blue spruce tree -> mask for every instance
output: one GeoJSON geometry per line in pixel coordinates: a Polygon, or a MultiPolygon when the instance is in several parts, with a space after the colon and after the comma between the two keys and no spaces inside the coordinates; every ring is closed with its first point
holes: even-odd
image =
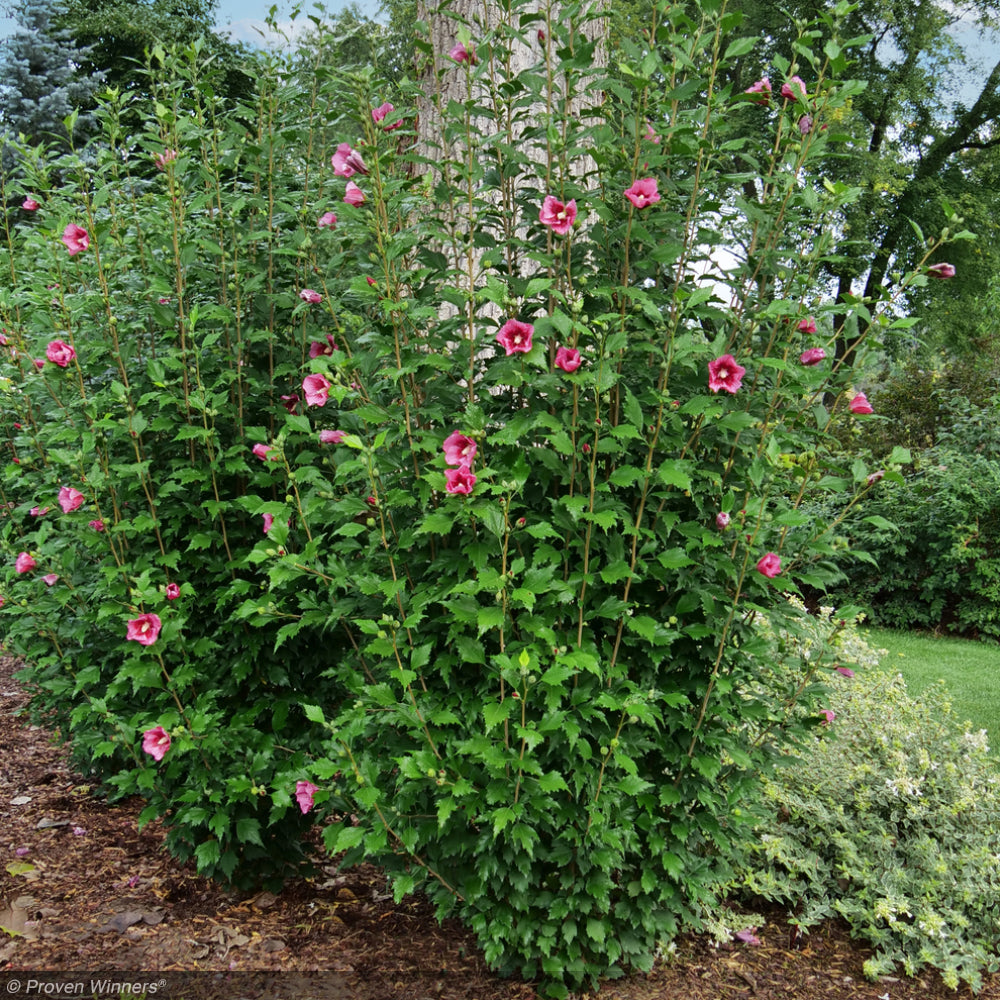
{"type": "Polygon", "coordinates": [[[10,141],[22,134],[29,145],[52,144],[67,146],[70,140],[64,120],[75,110],[82,111],[76,120],[72,141],[78,145],[86,141],[94,127],[92,116],[85,110],[93,105],[93,93],[104,81],[101,73],[87,75],[79,69],[88,52],[77,47],[69,33],[56,28],[55,23],[64,6],[57,0],[21,0],[11,12],[19,25],[13,34],[0,42],[0,134],[3,138],[3,167],[6,172],[12,167],[14,156],[10,141]]]}

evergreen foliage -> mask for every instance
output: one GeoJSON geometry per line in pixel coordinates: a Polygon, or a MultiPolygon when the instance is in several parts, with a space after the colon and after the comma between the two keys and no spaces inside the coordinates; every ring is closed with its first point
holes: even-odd
{"type": "MultiPolygon", "coordinates": [[[[103,78],[98,68],[83,73],[82,67],[89,54],[68,31],[59,28],[59,17],[63,9],[60,0],[25,0],[14,7],[18,28],[0,44],[0,131],[14,137],[23,135],[30,144],[53,143],[66,149],[71,141],[78,145],[94,133],[94,118],[87,113],[75,117],[73,135],[68,135],[66,121],[75,110],[89,106],[103,78]]],[[[12,164],[12,152],[9,143],[3,143],[3,169],[8,171],[12,164]]]]}

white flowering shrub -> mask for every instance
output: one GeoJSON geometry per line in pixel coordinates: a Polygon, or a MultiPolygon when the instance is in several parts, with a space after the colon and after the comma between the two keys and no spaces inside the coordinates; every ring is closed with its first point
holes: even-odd
{"type": "MultiPolygon", "coordinates": [[[[943,683],[924,691],[919,700],[909,697],[903,678],[875,668],[873,653],[857,632],[856,622],[847,621],[839,631],[844,669],[857,671],[850,678],[832,670],[824,703],[828,714],[801,752],[802,758],[763,782],[763,795],[772,819],[759,825],[737,859],[736,886],[750,895],[789,904],[797,924],[804,929],[837,914],[876,949],[864,967],[871,979],[892,972],[899,963],[908,976],[927,966],[939,969],[946,984],[954,988],[964,981],[979,990],[982,972],[997,970],[1000,928],[1000,774],[983,732],[966,732],[954,714],[943,683]]],[[[815,623],[816,634],[793,638],[779,632],[772,638],[779,650],[797,647],[804,658],[828,631],[832,616],[827,608],[815,623]]]]}

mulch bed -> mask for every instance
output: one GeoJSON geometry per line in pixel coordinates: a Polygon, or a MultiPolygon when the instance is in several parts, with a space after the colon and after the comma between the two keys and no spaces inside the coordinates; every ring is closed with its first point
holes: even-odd
{"type": "MultiPolygon", "coordinates": [[[[489,972],[472,936],[453,921],[438,925],[428,905],[418,897],[394,904],[380,870],[368,865],[340,872],[321,856],[318,876],[290,881],[279,894],[229,892],[171,859],[163,849],[163,830],[154,823],[137,833],[138,799],[108,806],[67,765],[67,754],[45,729],[30,726],[18,712],[28,700],[13,676],[20,664],[0,655],[0,925],[19,931],[15,937],[0,932],[0,993],[12,994],[11,981],[45,980],[43,973],[102,972],[109,977],[145,972],[162,976],[158,996],[224,998],[279,996],[419,1000],[534,1000],[534,984],[501,978],[489,972]]],[[[871,950],[850,939],[844,926],[833,921],[798,940],[777,910],[757,932],[761,943],[714,946],[696,935],[679,938],[674,956],[649,973],[606,983],[595,997],[601,1000],[765,1000],[790,997],[805,1000],[939,1000],[972,996],[970,990],[948,991],[936,973],[866,982],[861,969],[871,950]]],[[[1000,1000],[1000,976],[992,976],[979,997],[1000,1000]]]]}

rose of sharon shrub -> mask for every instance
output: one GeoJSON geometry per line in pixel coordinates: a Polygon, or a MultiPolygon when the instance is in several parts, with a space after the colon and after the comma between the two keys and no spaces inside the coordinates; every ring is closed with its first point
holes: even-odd
{"type": "MultiPolygon", "coordinates": [[[[163,817],[171,852],[242,886],[301,870],[304,829],[323,822],[325,846],[348,864],[366,857],[384,866],[399,898],[421,885],[438,912],[466,921],[496,968],[544,978],[552,992],[651,963],[658,946],[708,907],[760,771],[787,742],[819,726],[814,691],[776,673],[754,623],[782,592],[828,581],[832,521],[818,524],[799,508],[808,489],[827,490],[846,508],[869,484],[831,458],[826,442],[851,415],[842,371],[798,362],[808,345],[788,317],[829,313],[811,282],[850,189],[825,185],[822,164],[836,140],[820,127],[799,135],[800,99],[759,106],[714,85],[723,66],[715,31],[737,31],[706,5],[698,22],[665,4],[652,53],[623,42],[624,75],[609,103],[587,57],[561,74],[545,62],[503,78],[517,17],[472,42],[469,25],[437,69],[476,89],[476,100],[418,113],[425,94],[366,74],[290,83],[299,64],[260,54],[257,104],[225,115],[198,53],[163,58],[144,129],[124,140],[114,93],[100,111],[109,147],[60,160],[57,189],[41,150],[25,149],[25,189],[40,192],[48,218],[79,219],[71,247],[16,216],[0,253],[18,294],[0,303],[15,390],[0,397],[12,460],[5,469],[3,638],[29,660],[38,713],[52,712],[96,784],[149,799],[142,821],[163,817]],[[508,127],[505,101],[528,107],[541,94],[550,108],[602,108],[526,130],[510,160],[492,138],[508,127]],[[736,210],[731,142],[770,179],[752,213],[736,210]],[[385,97],[429,132],[414,146],[370,115],[385,97]],[[88,513],[36,518],[67,483],[85,484],[88,513]],[[30,360],[56,329],[78,348],[65,370],[30,360]],[[753,264],[703,245],[756,244],[753,264]],[[350,206],[320,232],[316,223],[339,198],[350,206]],[[164,148],[179,152],[161,173],[150,166],[164,148]],[[645,80],[672,79],[676,103],[645,80]],[[298,297],[318,284],[323,303],[298,297]],[[48,589],[29,570],[58,577],[48,589]]],[[[841,44],[829,76],[809,74],[814,117],[834,112],[862,88],[846,77],[848,44],[841,44]]],[[[551,24],[542,59],[581,50],[577,20],[551,24]]],[[[859,337],[880,314],[875,301],[858,305],[859,337]]],[[[803,36],[800,50],[829,33],[828,19],[803,36]]]]}

